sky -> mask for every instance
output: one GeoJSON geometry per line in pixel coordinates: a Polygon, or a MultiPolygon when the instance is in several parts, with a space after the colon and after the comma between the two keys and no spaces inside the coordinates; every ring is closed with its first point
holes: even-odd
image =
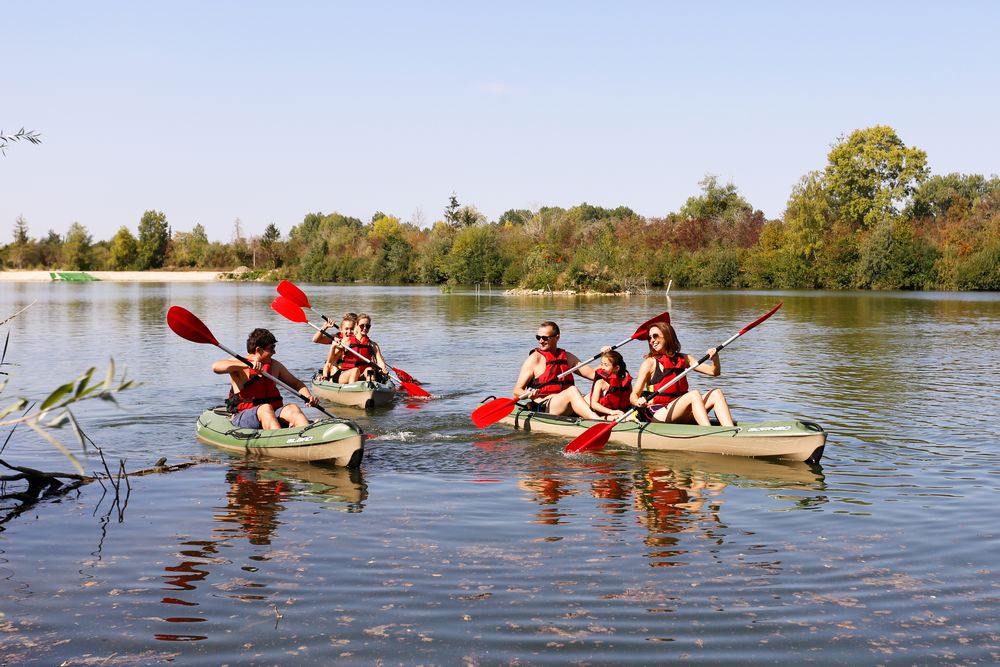
{"type": "Polygon", "coordinates": [[[339,213],[368,221],[377,210],[425,226],[439,220],[451,194],[495,221],[505,210],[574,205],[627,206],[644,216],[664,216],[700,192],[699,182],[709,173],[737,186],[744,198],[770,218],[781,217],[791,189],[805,173],[823,169],[832,144],[855,129],[889,124],[907,145],[924,149],[933,173],[997,174],[1000,161],[1000,2],[499,2],[77,2],[0,1],[4,25],[0,38],[0,129],[9,135],[22,127],[41,133],[42,145],[12,144],[0,159],[0,243],[11,242],[16,217],[24,216],[34,238],[81,222],[96,240],[110,239],[122,225],[134,231],[145,210],[163,211],[176,232],[202,224],[212,240],[229,241],[237,217],[245,234],[260,234],[272,221],[285,234],[309,212],[339,213]]]}

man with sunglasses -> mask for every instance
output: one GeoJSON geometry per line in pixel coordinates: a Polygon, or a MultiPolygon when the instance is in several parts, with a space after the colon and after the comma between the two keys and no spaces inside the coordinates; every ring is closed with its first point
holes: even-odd
{"type": "MultiPolygon", "coordinates": [[[[550,320],[539,325],[536,335],[537,346],[523,363],[513,390],[513,396],[518,399],[529,399],[535,410],[555,415],[575,415],[588,419],[600,420],[604,418],[590,408],[586,400],[574,383],[572,374],[562,374],[581,361],[571,353],[558,347],[560,332],[558,325],[550,320]]],[[[574,372],[589,380],[594,380],[595,369],[585,364],[574,372]]]]}
{"type": "Polygon", "coordinates": [[[318,401],[301,381],[288,371],[284,365],[273,358],[277,341],[273,334],[267,329],[257,328],[249,334],[246,345],[248,360],[254,365],[250,369],[241,360],[233,358],[216,361],[211,368],[217,374],[229,374],[231,387],[227,405],[234,413],[231,420],[235,427],[270,430],[286,427],[301,427],[309,424],[308,418],[296,404],[284,405],[276,383],[261,373],[266,372],[296,389],[309,406],[315,406],[318,401]]]}

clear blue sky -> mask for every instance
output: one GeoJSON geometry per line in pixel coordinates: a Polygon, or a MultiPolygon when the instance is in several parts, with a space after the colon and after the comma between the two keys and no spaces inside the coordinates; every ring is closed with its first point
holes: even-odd
{"type": "Polygon", "coordinates": [[[710,3],[546,2],[3,2],[0,53],[0,128],[9,133],[23,126],[42,133],[43,145],[13,144],[0,161],[0,242],[10,242],[15,218],[23,213],[35,238],[80,221],[98,239],[109,239],[122,224],[135,231],[143,210],[163,210],[175,231],[203,224],[213,239],[229,240],[236,217],[252,235],[274,221],[284,234],[308,212],[339,212],[366,220],[377,210],[429,224],[438,219],[452,191],[493,219],[509,208],[576,205],[629,206],[645,216],[662,216],[681,207],[707,172],[736,184],[745,198],[771,218],[781,216],[792,186],[807,171],[824,168],[830,145],[843,133],[877,124],[891,125],[906,144],[927,150],[932,171],[993,174],[1000,170],[1000,2],[714,2],[710,3]]]}

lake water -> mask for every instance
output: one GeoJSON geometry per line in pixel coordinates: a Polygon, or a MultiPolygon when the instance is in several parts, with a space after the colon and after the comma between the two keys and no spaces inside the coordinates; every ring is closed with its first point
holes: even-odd
{"type": "MultiPolygon", "coordinates": [[[[347,310],[368,311],[390,363],[415,375],[435,397],[365,414],[333,408],[373,432],[361,471],[234,457],[196,442],[193,427],[199,411],[223,398],[226,382],[208,370],[221,351],[179,339],[164,325],[165,310],[176,303],[197,314],[224,345],[240,349],[250,328],[267,325],[279,339],[277,356],[303,378],[320,364],[325,349],[309,342],[312,329],[283,320],[269,308],[275,287],[261,284],[0,284],[0,320],[33,300],[38,302],[7,325],[10,382],[2,404],[24,394],[35,398],[111,357],[144,385],[121,395],[120,408],[98,401],[78,406],[75,415],[112,464],[123,458],[129,471],[149,467],[160,457],[198,464],[174,473],[134,477],[126,504],[113,505],[97,483],[15,515],[4,500],[0,529],[0,664],[184,664],[609,664],[791,662],[886,664],[995,664],[1000,658],[998,555],[1000,339],[1000,294],[676,292],[668,306],[685,350],[700,356],[782,300],[778,314],[725,349],[721,378],[695,377],[694,387],[723,386],[738,420],[809,418],[831,434],[820,466],[615,449],[580,457],[563,456],[564,439],[473,426],[468,415],[485,396],[508,394],[541,319],[560,322],[563,346],[584,358],[630,334],[638,324],[668,307],[663,293],[637,298],[518,297],[474,292],[443,294],[435,289],[302,285],[317,309],[334,317],[347,310]]],[[[18,429],[1,456],[8,462],[52,470],[70,470],[68,462],[26,429],[18,429]]],[[[630,368],[637,369],[645,344],[637,342],[622,349],[630,368]]],[[[80,455],[88,472],[101,466],[92,453],[80,455]]]]}

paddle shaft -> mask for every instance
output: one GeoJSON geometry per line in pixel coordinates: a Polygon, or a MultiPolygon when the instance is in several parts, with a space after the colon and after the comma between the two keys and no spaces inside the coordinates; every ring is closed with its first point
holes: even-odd
{"type": "MultiPolygon", "coordinates": [[[[304,397],[292,386],[273,375],[265,371],[260,371],[260,374],[272,380],[277,384],[282,386],[294,394],[299,398],[305,401],[304,397]]],[[[216,343],[217,347],[229,354],[251,368],[255,365],[246,358],[230,349],[220,343],[216,343]]],[[[336,419],[336,416],[324,409],[322,406],[317,405],[313,407],[329,417],[336,419]]]]}
{"type": "MultiPolygon", "coordinates": [[[[575,366],[557,375],[557,379],[559,379],[598,359],[603,356],[604,352],[599,352],[586,361],[582,361],[575,366]]],[[[623,340],[615,345],[611,346],[608,351],[613,351],[624,345],[634,339],[634,335],[623,340]]]]}

